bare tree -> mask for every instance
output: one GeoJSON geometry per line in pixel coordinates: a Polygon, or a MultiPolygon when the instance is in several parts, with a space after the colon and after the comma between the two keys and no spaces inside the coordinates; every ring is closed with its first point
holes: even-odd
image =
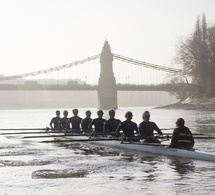
{"type": "Polygon", "coordinates": [[[195,29],[191,36],[185,39],[180,41],[177,50],[176,58],[175,59],[176,63],[182,64],[183,68],[184,76],[185,78],[190,77],[193,85],[199,86],[199,93],[203,93],[201,94],[208,97],[215,97],[215,26],[208,26],[207,24],[205,15],[203,13],[202,20],[198,17],[197,18],[195,29]]]}

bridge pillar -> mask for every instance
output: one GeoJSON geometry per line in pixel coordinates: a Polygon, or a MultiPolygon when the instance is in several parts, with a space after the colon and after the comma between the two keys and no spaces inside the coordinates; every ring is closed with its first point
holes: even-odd
{"type": "Polygon", "coordinates": [[[114,76],[112,63],[113,61],[113,54],[111,53],[110,46],[108,42],[109,41],[105,41],[104,46],[103,44],[102,52],[100,56],[100,62],[101,66],[100,75],[98,83],[98,101],[99,99],[98,105],[99,109],[106,109],[117,108],[117,97],[116,80],[114,76]]]}

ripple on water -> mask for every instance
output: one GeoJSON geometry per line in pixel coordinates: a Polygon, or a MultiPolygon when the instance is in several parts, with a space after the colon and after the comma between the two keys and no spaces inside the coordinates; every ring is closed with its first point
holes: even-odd
{"type": "Polygon", "coordinates": [[[4,152],[0,153],[0,156],[15,156],[30,155],[35,154],[35,152],[29,151],[7,151],[9,152],[4,152]]]}
{"type": "Polygon", "coordinates": [[[37,159],[30,161],[26,161],[25,163],[25,161],[9,160],[0,160],[0,167],[11,166],[38,166],[52,164],[54,163],[54,161],[48,160],[38,160],[37,159]]]}
{"type": "Polygon", "coordinates": [[[8,149],[17,148],[21,148],[16,145],[0,145],[0,149],[8,149]]]}
{"type": "Polygon", "coordinates": [[[88,171],[86,170],[76,170],[70,169],[67,169],[63,170],[38,170],[33,172],[32,174],[32,178],[35,179],[42,179],[40,178],[49,179],[66,178],[83,177],[87,174],[88,174],[88,171]]]}

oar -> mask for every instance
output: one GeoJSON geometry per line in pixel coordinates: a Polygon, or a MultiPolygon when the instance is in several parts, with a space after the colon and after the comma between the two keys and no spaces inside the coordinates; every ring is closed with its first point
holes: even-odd
{"type": "Polygon", "coordinates": [[[11,129],[13,128],[7,129],[3,128],[5,129],[0,129],[0,130],[4,130],[2,131],[7,130],[5,131],[12,130],[51,130],[51,128],[48,127],[44,128],[17,128],[11,129]]]}
{"type": "Polygon", "coordinates": [[[45,138],[56,137],[60,137],[73,136],[86,136],[88,135],[81,134],[77,135],[79,134],[67,134],[69,135],[65,134],[63,135],[56,135],[44,136],[46,135],[42,136],[28,136],[22,137],[23,139],[34,138],[45,138]]]}
{"type": "Polygon", "coordinates": [[[112,140],[121,141],[132,141],[136,140],[139,141],[141,139],[146,139],[146,137],[121,137],[117,138],[101,138],[97,139],[99,138],[83,139],[76,139],[60,140],[53,140],[43,141],[39,143],[48,143],[63,142],[84,142],[99,141],[114,141],[112,140]]]}
{"type": "Polygon", "coordinates": [[[176,128],[161,128],[163,129],[159,129],[162,130],[174,130],[176,128]]]}
{"type": "MultiPolygon", "coordinates": [[[[203,135],[208,136],[213,135],[215,134],[210,134],[196,133],[191,134],[194,135],[203,135]]],[[[163,135],[167,135],[171,136],[173,134],[171,133],[163,133],[163,135]]],[[[160,135],[156,133],[155,133],[155,135],[160,135]]]]}
{"type": "Polygon", "coordinates": [[[101,135],[106,135],[108,134],[100,133],[95,134],[93,133],[88,133],[84,134],[71,134],[57,135],[49,135],[45,136],[47,135],[41,136],[27,136],[23,137],[24,139],[28,138],[26,139],[31,138],[45,138],[56,137],[60,137],[75,136],[89,136],[87,137],[101,135]]]}
{"type": "Polygon", "coordinates": [[[45,132],[46,131],[42,132],[24,132],[10,133],[1,133],[0,135],[12,135],[25,134],[43,134],[56,133],[62,133],[60,132],[53,132],[49,131],[45,132]]]}
{"type": "Polygon", "coordinates": [[[157,143],[148,143],[134,142],[123,142],[120,144],[129,144],[138,145],[142,145],[155,146],[168,146],[170,145],[166,145],[157,143]]]}
{"type": "Polygon", "coordinates": [[[100,139],[96,138],[98,139],[74,139],[70,140],[72,139],[64,140],[49,140],[51,141],[47,140],[49,141],[43,141],[39,143],[48,143],[63,142],[85,142],[100,141],[113,141],[114,140],[119,141],[119,139],[117,138],[110,138],[100,139]]]}
{"type": "Polygon", "coordinates": [[[195,136],[192,138],[197,139],[215,139],[215,137],[203,137],[199,136],[201,137],[195,137],[195,136]]]}
{"type": "Polygon", "coordinates": [[[67,133],[84,133],[84,131],[75,131],[74,129],[74,132],[71,128],[71,130],[62,130],[62,132],[57,132],[56,130],[52,131],[48,131],[36,132],[22,132],[8,133],[1,133],[0,135],[10,135],[25,134],[39,134],[54,133],[62,133],[66,134],[67,133]]]}
{"type": "MultiPolygon", "coordinates": [[[[207,134],[192,134],[195,135],[207,135],[207,137],[199,136],[193,136],[194,139],[215,139],[215,137],[209,137],[209,135],[207,134]]],[[[173,136],[171,135],[167,135],[167,138],[171,138],[173,136]]]]}

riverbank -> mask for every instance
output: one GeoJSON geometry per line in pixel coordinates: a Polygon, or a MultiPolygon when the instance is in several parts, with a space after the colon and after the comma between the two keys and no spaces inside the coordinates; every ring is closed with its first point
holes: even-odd
{"type": "Polygon", "coordinates": [[[195,99],[187,98],[186,100],[177,102],[178,103],[166,105],[165,106],[157,107],[155,108],[168,109],[175,109],[192,110],[202,110],[215,111],[215,98],[205,98],[195,99]]]}

